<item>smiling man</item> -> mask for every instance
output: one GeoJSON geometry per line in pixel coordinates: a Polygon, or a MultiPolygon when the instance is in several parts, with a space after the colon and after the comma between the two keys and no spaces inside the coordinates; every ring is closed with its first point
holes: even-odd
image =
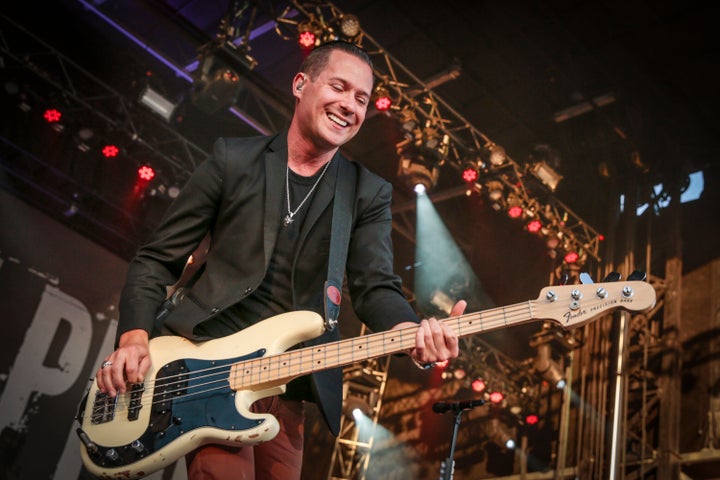
{"type": "MultiPolygon", "coordinates": [[[[289,130],[267,137],[217,139],[212,156],[198,167],[166,213],[162,221],[131,262],[121,297],[116,350],[108,355],[96,374],[99,389],[111,396],[128,391],[128,384],[143,382],[152,362],[148,338],[158,335],[179,335],[196,342],[226,337],[278,314],[306,309],[324,315],[330,246],[344,240],[332,236],[335,200],[350,194],[351,211],[341,212],[351,220],[344,272],[355,312],[373,331],[415,327],[415,347],[408,352],[418,364],[429,364],[458,356],[458,340],[454,331],[435,319],[419,320],[402,293],[400,278],[392,271],[391,214],[391,184],[343,157],[338,149],[357,134],[365,118],[373,86],[372,64],[366,52],[352,43],[329,42],[310,52],[292,83],[292,92],[297,102],[289,130]],[[188,259],[209,233],[210,241],[202,268],[168,309],[167,289],[181,278],[188,259]]],[[[281,430],[272,440],[258,445],[207,444],[189,453],[186,458],[189,479],[299,479],[302,463],[304,417],[302,401],[317,403],[331,432],[338,435],[342,405],[342,370],[330,368],[291,380],[285,393],[259,399],[250,408],[255,412],[269,413],[277,418],[281,430]]],[[[339,340],[338,328],[330,329],[307,345],[339,340]]],[[[199,417],[216,418],[224,416],[208,404],[199,408],[199,417]]],[[[466,304],[460,301],[451,314],[461,315],[466,304]]],[[[274,333],[267,331],[267,345],[272,344],[274,333]]]]}

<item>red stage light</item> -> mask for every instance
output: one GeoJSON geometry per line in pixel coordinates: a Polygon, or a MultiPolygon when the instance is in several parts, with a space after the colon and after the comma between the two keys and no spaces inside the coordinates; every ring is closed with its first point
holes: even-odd
{"type": "Polygon", "coordinates": [[[145,181],[149,181],[153,179],[155,175],[154,169],[151,167],[146,165],[142,165],[138,170],[138,175],[140,179],[145,181]]]}
{"type": "Polygon", "coordinates": [[[569,264],[575,263],[578,260],[579,256],[577,252],[571,251],[573,252],[568,252],[564,257],[564,261],[569,264]]]}
{"type": "Polygon", "coordinates": [[[508,213],[508,215],[512,218],[519,218],[522,216],[523,212],[523,208],[519,206],[516,205],[509,208],[508,213]]]}
{"type": "Polygon", "coordinates": [[[310,31],[299,32],[298,39],[298,43],[304,48],[311,48],[315,45],[316,37],[314,33],[310,31]]]}
{"type": "Polygon", "coordinates": [[[59,110],[55,109],[46,109],[43,115],[46,121],[50,123],[54,123],[59,122],[62,116],[62,114],[59,110]]]}
{"type": "Polygon", "coordinates": [[[535,425],[539,422],[539,418],[538,415],[534,414],[527,414],[525,418],[525,423],[528,425],[535,425]]]}
{"type": "Polygon", "coordinates": [[[464,169],[462,173],[462,177],[465,182],[470,183],[476,182],[479,176],[479,175],[477,170],[473,168],[467,167],[469,168],[464,169]]]}
{"type": "Polygon", "coordinates": [[[384,111],[388,110],[391,106],[392,105],[392,101],[390,97],[386,96],[379,96],[375,101],[375,105],[378,111],[384,111]]]}
{"type": "Polygon", "coordinates": [[[118,147],[114,145],[110,144],[105,146],[104,146],[102,150],[102,153],[106,158],[110,158],[115,157],[118,155],[119,151],[118,147]]]}
{"type": "Polygon", "coordinates": [[[504,399],[504,394],[501,392],[497,391],[493,391],[490,395],[489,397],[491,402],[496,404],[501,403],[504,399]]]}
{"type": "Polygon", "coordinates": [[[540,231],[542,227],[542,223],[538,220],[537,219],[530,221],[527,225],[527,230],[532,233],[536,233],[540,231]]]}
{"type": "Polygon", "coordinates": [[[486,384],[484,380],[480,379],[475,379],[471,384],[471,386],[472,390],[479,393],[484,391],[486,388],[486,384]]]}

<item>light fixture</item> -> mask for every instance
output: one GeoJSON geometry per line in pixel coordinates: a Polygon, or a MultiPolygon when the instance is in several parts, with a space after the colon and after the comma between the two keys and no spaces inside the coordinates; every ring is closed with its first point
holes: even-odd
{"type": "Polygon", "coordinates": [[[507,158],[506,152],[504,148],[495,144],[489,146],[490,155],[489,156],[489,161],[491,165],[496,167],[501,166],[506,162],[507,158]]]}
{"type": "Polygon", "coordinates": [[[212,114],[219,110],[230,106],[234,104],[241,88],[240,75],[227,64],[219,59],[215,51],[211,50],[204,53],[200,61],[200,66],[195,73],[192,94],[192,103],[207,114],[212,114]]]}
{"type": "Polygon", "coordinates": [[[428,166],[424,160],[419,157],[412,158],[406,154],[401,152],[399,163],[398,176],[406,182],[418,195],[422,195],[432,190],[436,185],[439,178],[439,169],[436,164],[428,166]]]}
{"type": "Polygon", "coordinates": [[[554,387],[559,390],[564,388],[566,384],[564,374],[560,366],[551,357],[551,347],[548,341],[542,341],[537,346],[537,356],[534,361],[534,368],[546,381],[554,387]]]}
{"type": "Polygon", "coordinates": [[[471,389],[476,392],[480,393],[484,391],[486,391],[485,390],[487,386],[486,381],[481,378],[477,378],[471,382],[471,389]]]}
{"type": "Polygon", "coordinates": [[[380,83],[376,87],[374,91],[374,102],[375,106],[378,111],[388,111],[391,107],[393,102],[388,89],[384,84],[380,83]]]}
{"type": "Polygon", "coordinates": [[[526,227],[529,232],[533,233],[537,233],[541,231],[542,227],[542,223],[539,219],[534,219],[527,223],[526,227]]]}
{"type": "Polygon", "coordinates": [[[461,176],[464,182],[470,184],[474,183],[478,180],[480,175],[478,165],[475,161],[469,161],[465,163],[462,171],[461,176]]]}
{"type": "Polygon", "coordinates": [[[137,169],[138,178],[142,181],[148,181],[152,180],[155,176],[155,171],[151,166],[147,165],[143,165],[137,169]]]}
{"type": "Polygon", "coordinates": [[[489,397],[490,401],[494,404],[498,404],[502,403],[505,398],[505,395],[501,392],[496,390],[491,392],[490,391],[489,397]]]}
{"type": "Polygon", "coordinates": [[[103,147],[101,151],[103,155],[107,158],[112,158],[116,157],[119,153],[119,149],[116,145],[112,144],[108,144],[103,147]]]}
{"type": "Polygon", "coordinates": [[[486,432],[489,440],[495,443],[499,446],[510,450],[514,449],[516,445],[514,438],[507,426],[497,418],[492,418],[488,421],[486,432]]]}
{"type": "Polygon", "coordinates": [[[300,22],[297,27],[298,33],[297,41],[300,46],[305,49],[311,49],[320,44],[322,33],[322,29],[315,21],[313,17],[312,19],[302,22],[300,22]]]}
{"type": "Polygon", "coordinates": [[[170,121],[177,106],[177,105],[164,97],[158,92],[153,89],[149,86],[146,86],[141,93],[139,100],[139,102],[147,107],[153,112],[157,114],[167,121],[170,121]]]}
{"type": "Polygon", "coordinates": [[[501,182],[496,180],[491,180],[486,183],[486,187],[488,198],[492,201],[497,203],[501,203],[503,199],[504,194],[504,190],[503,186],[501,182]]]}
{"type": "Polygon", "coordinates": [[[535,163],[531,168],[531,172],[545,185],[552,191],[554,192],[563,177],[551,167],[546,161],[543,160],[535,163]]]}
{"type": "Polygon", "coordinates": [[[352,39],[356,37],[361,33],[361,29],[360,22],[357,16],[350,14],[345,14],[341,17],[339,26],[342,35],[349,39],[352,39]]]}
{"type": "Polygon", "coordinates": [[[345,401],[344,411],[347,418],[356,421],[362,416],[372,418],[373,412],[366,400],[354,395],[348,395],[345,401]]]}

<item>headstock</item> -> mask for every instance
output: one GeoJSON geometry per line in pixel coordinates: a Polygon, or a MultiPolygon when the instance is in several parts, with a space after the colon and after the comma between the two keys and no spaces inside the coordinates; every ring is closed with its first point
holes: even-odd
{"type": "Polygon", "coordinates": [[[623,281],[576,285],[566,285],[545,287],[540,293],[539,297],[532,305],[534,319],[542,319],[555,320],[563,327],[568,327],[581,325],[606,312],[617,309],[624,309],[628,311],[637,312],[648,309],[655,305],[656,299],[656,293],[654,289],[649,283],[642,281],[627,280],[623,281]]]}

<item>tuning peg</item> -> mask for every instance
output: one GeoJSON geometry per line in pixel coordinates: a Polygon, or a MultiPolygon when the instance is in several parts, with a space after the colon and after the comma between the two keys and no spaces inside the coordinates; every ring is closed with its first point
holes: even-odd
{"type": "Polygon", "coordinates": [[[646,274],[644,271],[636,270],[629,275],[628,280],[635,281],[644,281],[646,278],[646,274]]]}
{"type": "Polygon", "coordinates": [[[580,282],[583,284],[592,284],[594,283],[589,273],[585,272],[581,272],[579,276],[580,282]]]}
{"type": "Polygon", "coordinates": [[[622,277],[620,273],[616,272],[610,272],[603,280],[603,282],[615,282],[619,281],[622,277]]]}

